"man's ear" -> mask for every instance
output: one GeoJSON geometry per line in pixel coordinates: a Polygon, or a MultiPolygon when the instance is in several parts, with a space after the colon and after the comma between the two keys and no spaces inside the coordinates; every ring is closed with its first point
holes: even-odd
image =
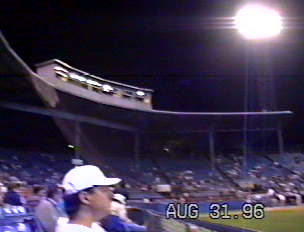
{"type": "Polygon", "coordinates": [[[88,193],[83,191],[79,193],[78,196],[80,200],[83,204],[87,204],[86,205],[90,203],[90,197],[88,193]]]}

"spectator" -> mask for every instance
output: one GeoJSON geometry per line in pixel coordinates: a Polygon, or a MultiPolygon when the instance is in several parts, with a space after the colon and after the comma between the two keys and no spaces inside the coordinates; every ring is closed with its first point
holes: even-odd
{"type": "Polygon", "coordinates": [[[112,204],[111,206],[112,210],[111,214],[104,219],[102,220],[102,224],[105,229],[109,232],[128,232],[130,231],[135,232],[146,232],[147,230],[145,226],[142,226],[134,223],[127,217],[126,206],[126,199],[123,195],[119,194],[114,194],[112,204]]]}
{"type": "Polygon", "coordinates": [[[98,230],[100,231],[104,231],[102,227],[96,225],[98,221],[110,214],[111,208],[111,201],[113,194],[110,187],[120,182],[120,178],[107,178],[98,167],[90,165],[76,167],[69,171],[65,176],[63,180],[63,187],[65,188],[66,194],[64,198],[65,209],[69,219],[68,223],[64,224],[59,224],[56,229],[57,232],[74,232],[79,231],[86,232],[90,232],[98,230]]]}
{"type": "Polygon", "coordinates": [[[189,226],[189,232],[197,232],[201,231],[199,227],[195,225],[191,224],[189,226]]]}
{"type": "Polygon", "coordinates": [[[126,204],[126,197],[121,194],[114,194],[113,199],[111,205],[111,213],[118,216],[127,222],[131,222],[127,215],[126,204]]]}
{"type": "Polygon", "coordinates": [[[64,217],[65,215],[64,213],[59,206],[60,202],[62,202],[63,198],[63,193],[62,189],[56,186],[50,186],[47,191],[47,197],[42,199],[41,200],[38,206],[36,207],[35,212],[36,215],[40,221],[45,231],[50,232],[54,232],[59,217],[64,217]]]}
{"type": "Polygon", "coordinates": [[[0,184],[0,207],[2,207],[3,206],[4,196],[7,190],[7,189],[1,182],[0,184]]]}
{"type": "Polygon", "coordinates": [[[35,209],[39,204],[41,199],[45,197],[46,196],[45,189],[43,186],[39,185],[34,185],[32,189],[32,195],[27,198],[27,206],[30,211],[34,211],[35,209]]]}
{"type": "Polygon", "coordinates": [[[17,192],[20,186],[18,183],[10,183],[8,186],[8,190],[4,196],[4,198],[3,202],[6,204],[8,204],[14,206],[20,206],[24,205],[22,203],[20,194],[17,192]]]}
{"type": "Polygon", "coordinates": [[[20,183],[20,187],[18,189],[18,193],[20,196],[21,201],[24,206],[26,206],[28,197],[29,197],[30,190],[28,184],[27,186],[27,182],[23,181],[22,182],[18,182],[20,183]]]}

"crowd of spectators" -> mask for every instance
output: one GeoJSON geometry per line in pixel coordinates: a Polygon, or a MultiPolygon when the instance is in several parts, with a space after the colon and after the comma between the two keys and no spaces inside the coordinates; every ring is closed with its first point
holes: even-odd
{"type": "MultiPolygon", "coordinates": [[[[257,155],[249,154],[247,158],[247,166],[245,174],[243,167],[243,157],[237,154],[217,155],[213,166],[210,160],[206,155],[199,158],[191,159],[187,158],[171,159],[169,157],[161,158],[145,159],[141,160],[137,163],[131,158],[127,156],[114,158],[108,157],[105,163],[105,167],[108,176],[113,176],[111,171],[115,172],[115,176],[120,176],[123,180],[121,187],[132,196],[132,192],[137,192],[139,196],[160,192],[161,195],[149,195],[156,198],[163,199],[163,197],[180,199],[193,197],[199,199],[211,199],[214,194],[223,198],[226,196],[238,197],[248,190],[243,188],[242,183],[247,182],[258,187],[259,192],[266,192],[271,188],[277,193],[290,194],[304,192],[304,155],[300,153],[295,154],[281,154],[257,155]],[[169,185],[171,190],[171,194],[162,194],[159,190],[159,185],[169,185]]],[[[25,205],[30,209],[35,208],[42,197],[46,195],[47,187],[53,185],[60,183],[65,172],[72,167],[71,160],[72,156],[64,154],[51,154],[40,152],[20,152],[4,149],[0,149],[0,202],[3,204],[8,201],[14,201],[14,204],[25,205]],[[20,193],[20,199],[15,198],[14,192],[20,193]],[[6,193],[10,192],[10,200],[6,193]]]]}
{"type": "MultiPolygon", "coordinates": [[[[108,176],[117,176],[122,178],[120,193],[125,193],[130,199],[130,203],[140,202],[141,203],[192,202],[207,201],[211,202],[232,201],[262,202],[268,206],[272,205],[303,204],[304,194],[304,154],[270,154],[266,155],[248,154],[245,169],[243,157],[235,154],[219,155],[215,158],[215,163],[211,164],[211,159],[204,157],[192,159],[186,157],[182,158],[159,157],[151,159],[135,160],[128,156],[113,158],[109,156],[103,166],[108,176]],[[243,182],[252,183],[253,187],[259,186],[259,189],[249,189],[242,186],[243,182]],[[166,190],[165,186],[170,186],[170,192],[162,191],[161,187],[166,190]],[[132,193],[137,192],[137,197],[132,198],[132,193]]],[[[66,214],[63,197],[65,190],[60,184],[66,172],[72,168],[71,160],[73,157],[66,154],[52,154],[41,152],[19,152],[11,150],[0,149],[0,205],[5,207],[22,206],[37,216],[43,229],[48,232],[55,232],[59,225],[67,225],[68,215],[66,214]]],[[[135,228],[141,231],[146,231],[146,228],[131,221],[126,218],[125,198],[118,198],[114,205],[120,204],[100,223],[109,231],[117,231],[124,227],[135,228]],[[117,208],[124,209],[118,213],[117,208]]]]}
{"type": "Polygon", "coordinates": [[[270,188],[274,188],[278,191],[291,191],[304,190],[304,155],[300,153],[292,154],[285,153],[283,154],[257,155],[252,155],[252,154],[247,157],[247,167],[244,174],[243,163],[243,157],[235,155],[226,156],[222,156],[217,159],[217,164],[223,171],[226,175],[230,177],[236,182],[247,180],[255,184],[259,184],[264,189],[270,188]]]}
{"type": "MultiPolygon", "coordinates": [[[[72,157],[63,157],[64,154],[58,155],[39,153],[23,153],[11,150],[2,149],[0,155],[1,159],[0,170],[0,207],[8,208],[12,208],[21,206],[25,208],[27,212],[34,214],[38,219],[40,227],[46,232],[50,232],[61,231],[60,228],[65,228],[69,218],[72,219],[67,209],[71,209],[67,205],[67,201],[63,196],[70,196],[65,186],[61,184],[66,176],[69,169],[73,168],[73,165],[68,164],[72,161],[64,162],[72,157]],[[27,162],[31,157],[32,163],[27,162]],[[57,163],[61,161],[63,163],[57,163]]],[[[146,231],[146,227],[138,225],[130,220],[126,220],[126,208],[125,210],[126,199],[122,195],[118,195],[120,202],[116,202],[115,213],[113,210],[107,223],[112,232],[125,230],[115,230],[123,227],[134,228],[136,227],[137,231],[146,231]],[[122,210],[124,210],[125,218],[120,218],[122,210]]],[[[78,177],[73,178],[75,183],[86,173],[85,169],[83,173],[78,173],[78,177]]],[[[32,231],[39,231],[37,224],[29,224],[33,226],[32,231]]],[[[93,231],[103,231],[102,228],[94,224],[97,229],[93,231]]],[[[90,165],[80,167],[96,168],[98,167],[90,165]]],[[[98,182],[99,178],[90,178],[98,182]]],[[[100,177],[103,175],[100,171],[100,177]]],[[[73,205],[73,209],[77,206],[73,205]]],[[[73,200],[72,204],[76,203],[73,200]]],[[[92,208],[94,211],[94,204],[92,208]]]]}
{"type": "MultiPolygon", "coordinates": [[[[265,155],[257,154],[248,154],[247,157],[246,167],[244,168],[243,155],[233,154],[217,155],[213,166],[209,158],[204,157],[192,159],[188,157],[176,159],[170,159],[170,157],[160,158],[152,158],[149,163],[146,159],[140,161],[137,168],[131,158],[123,157],[121,163],[126,171],[124,176],[132,177],[133,183],[128,184],[128,189],[138,189],[144,191],[158,191],[158,185],[170,185],[173,193],[169,196],[179,199],[186,198],[190,196],[206,200],[211,199],[215,195],[225,199],[225,197],[243,198],[252,193],[267,193],[270,188],[278,194],[304,194],[304,155],[301,153],[293,154],[286,153],[282,154],[265,155]]],[[[112,162],[118,165],[120,165],[116,162],[112,162]]],[[[110,164],[112,159],[109,159],[110,164]]]]}

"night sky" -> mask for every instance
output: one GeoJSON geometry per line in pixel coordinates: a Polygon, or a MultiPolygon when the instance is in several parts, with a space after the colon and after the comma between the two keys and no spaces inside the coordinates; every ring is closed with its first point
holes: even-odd
{"type": "MultiPolygon", "coordinates": [[[[60,59],[74,67],[104,78],[155,90],[154,107],[160,109],[182,111],[243,111],[244,91],[244,76],[246,72],[245,53],[246,43],[234,29],[228,28],[231,23],[230,17],[234,16],[238,8],[249,1],[228,0],[174,1],[159,0],[123,1],[116,0],[106,1],[97,4],[92,1],[75,4],[75,1],[6,1],[0,5],[0,29],[14,50],[34,70],[34,64],[54,58],[60,59]]],[[[301,144],[304,126],[301,121],[304,115],[303,106],[304,97],[303,62],[304,47],[303,18],[304,2],[293,0],[262,1],[274,5],[282,14],[286,28],[279,37],[272,41],[268,41],[271,52],[273,76],[275,80],[277,110],[290,110],[295,113],[292,120],[285,125],[291,143],[301,144]]]]}

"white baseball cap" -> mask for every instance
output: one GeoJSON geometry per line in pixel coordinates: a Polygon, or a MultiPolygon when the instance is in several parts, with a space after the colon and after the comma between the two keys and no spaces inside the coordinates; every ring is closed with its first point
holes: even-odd
{"type": "Polygon", "coordinates": [[[107,178],[104,174],[98,167],[91,165],[85,165],[83,166],[78,166],[72,169],[64,176],[62,184],[66,192],[66,194],[72,194],[91,187],[100,186],[111,186],[116,184],[120,182],[122,180],[119,178],[107,178]]]}

